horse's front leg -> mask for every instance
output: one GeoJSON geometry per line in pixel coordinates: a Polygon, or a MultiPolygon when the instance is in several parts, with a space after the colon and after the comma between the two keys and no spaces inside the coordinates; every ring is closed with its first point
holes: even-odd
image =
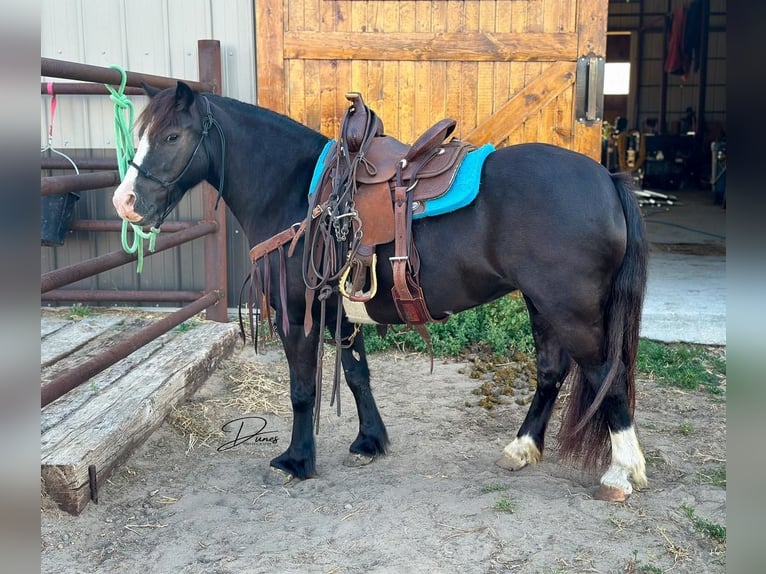
{"type": "Polygon", "coordinates": [[[369,463],[377,456],[385,454],[389,441],[386,429],[379,412],[371,390],[369,369],[366,354],[362,330],[354,326],[344,319],[340,329],[345,343],[350,339],[350,343],[342,349],[341,359],[346,381],[353,395],[356,404],[359,422],[359,432],[349,449],[351,454],[347,463],[355,466],[369,463]]]}
{"type": "Polygon", "coordinates": [[[316,456],[313,428],[313,412],[315,400],[315,384],[316,364],[319,332],[316,324],[308,336],[304,335],[303,324],[291,324],[289,334],[280,333],[289,367],[290,379],[290,393],[293,415],[292,435],[288,449],[270,462],[270,466],[286,474],[283,478],[286,482],[293,478],[305,479],[315,476],[316,472],[315,466],[316,456]]]}

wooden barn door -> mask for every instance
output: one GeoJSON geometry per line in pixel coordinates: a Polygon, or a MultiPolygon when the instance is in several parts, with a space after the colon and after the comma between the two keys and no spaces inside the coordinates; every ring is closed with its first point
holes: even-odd
{"type": "Polygon", "coordinates": [[[599,160],[601,151],[601,121],[585,125],[575,118],[575,83],[578,58],[591,53],[604,56],[608,0],[314,0],[255,0],[258,104],[287,115],[331,137],[337,137],[340,120],[347,106],[344,93],[357,90],[382,119],[387,133],[409,143],[437,120],[448,116],[458,121],[457,136],[478,144],[490,142],[498,146],[524,142],[546,142],[579,151],[599,160]]]}

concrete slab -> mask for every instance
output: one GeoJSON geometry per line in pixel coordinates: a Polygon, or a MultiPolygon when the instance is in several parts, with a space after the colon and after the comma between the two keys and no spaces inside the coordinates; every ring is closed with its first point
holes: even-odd
{"type": "Polygon", "coordinates": [[[725,257],[682,255],[670,253],[652,253],[649,260],[648,282],[642,319],[641,337],[664,342],[683,342],[716,345],[726,345],[726,320],[725,257]]]}
{"type": "Polygon", "coordinates": [[[680,190],[673,193],[678,201],[673,206],[643,209],[648,239],[652,247],[650,255],[647,291],[642,319],[641,336],[663,342],[683,342],[716,345],[726,345],[726,210],[714,204],[710,190],[680,190]]]}

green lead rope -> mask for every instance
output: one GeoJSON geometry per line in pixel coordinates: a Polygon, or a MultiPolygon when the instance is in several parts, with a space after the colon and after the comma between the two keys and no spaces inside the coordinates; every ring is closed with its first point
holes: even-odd
{"type": "MultiPolygon", "coordinates": [[[[134,119],[134,107],[132,102],[124,93],[127,80],[127,74],[123,68],[113,64],[110,68],[118,70],[121,75],[121,82],[118,90],[107,84],[104,85],[110,93],[110,98],[114,103],[114,124],[115,144],[120,177],[122,181],[135,154],[132,142],[132,134],[134,119]]],[[[152,227],[149,232],[144,232],[142,228],[123,219],[121,236],[122,248],[127,253],[137,253],[137,273],[142,273],[145,240],[149,240],[148,251],[154,252],[159,229],[152,227]],[[128,239],[128,225],[132,226],[134,237],[131,245],[128,239]]]]}

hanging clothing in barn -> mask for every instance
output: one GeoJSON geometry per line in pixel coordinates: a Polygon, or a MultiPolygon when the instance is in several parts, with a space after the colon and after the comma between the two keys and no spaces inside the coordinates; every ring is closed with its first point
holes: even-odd
{"type": "Polygon", "coordinates": [[[686,75],[692,71],[696,72],[699,68],[700,49],[701,43],[702,3],[698,0],[693,0],[688,6],[685,23],[683,44],[684,54],[688,57],[689,67],[686,75]]]}
{"type": "Polygon", "coordinates": [[[701,14],[701,4],[699,0],[695,0],[690,3],[677,7],[671,14],[671,30],[668,43],[668,49],[664,69],[668,73],[682,76],[682,80],[687,80],[691,70],[697,71],[699,67],[699,57],[701,14]]]}
{"type": "Polygon", "coordinates": [[[687,6],[683,5],[676,8],[671,15],[671,28],[666,59],[664,68],[665,72],[676,75],[683,75],[688,67],[684,65],[684,29],[686,20],[687,6]]]}

